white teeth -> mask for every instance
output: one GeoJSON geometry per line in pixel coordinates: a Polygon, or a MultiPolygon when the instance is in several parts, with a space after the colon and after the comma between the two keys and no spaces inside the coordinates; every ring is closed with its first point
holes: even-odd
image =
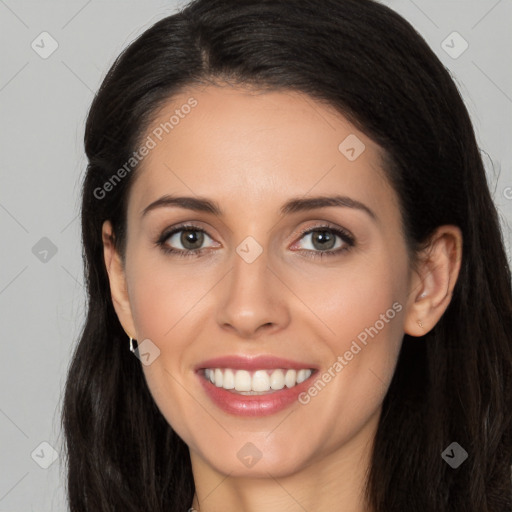
{"type": "Polygon", "coordinates": [[[297,384],[299,384],[306,380],[309,376],[307,372],[308,372],[308,370],[302,369],[297,373],[297,384]]]}
{"type": "Polygon", "coordinates": [[[224,371],[223,382],[223,388],[226,389],[234,389],[235,387],[235,379],[233,371],[231,369],[227,369],[224,371]]]}
{"type": "Polygon", "coordinates": [[[215,368],[205,369],[204,377],[217,387],[221,387],[228,390],[232,390],[246,394],[266,392],[273,390],[280,390],[285,387],[290,388],[301,383],[311,376],[313,370],[307,369],[282,369],[268,370],[264,369],[251,372],[244,370],[239,370],[215,368]]]}
{"type": "Polygon", "coordinates": [[[218,387],[222,387],[223,383],[223,373],[219,368],[215,369],[214,377],[215,385],[218,387]]]}
{"type": "Polygon", "coordinates": [[[244,370],[238,370],[235,374],[235,391],[250,391],[252,390],[251,386],[252,382],[251,376],[249,372],[244,370]]]}
{"type": "Polygon", "coordinates": [[[274,371],[273,371],[270,377],[270,385],[271,389],[275,390],[279,390],[284,388],[285,382],[285,378],[283,370],[279,369],[274,371]]]}
{"type": "Polygon", "coordinates": [[[270,390],[270,378],[268,374],[265,370],[259,370],[254,373],[252,380],[252,390],[261,392],[270,390]]]}
{"type": "Polygon", "coordinates": [[[297,372],[295,370],[291,369],[286,372],[285,379],[285,385],[289,388],[293,387],[296,383],[296,376],[297,372]]]}

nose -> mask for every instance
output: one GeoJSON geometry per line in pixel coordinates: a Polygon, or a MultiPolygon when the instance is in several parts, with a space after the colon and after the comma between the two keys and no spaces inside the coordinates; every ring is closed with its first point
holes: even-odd
{"type": "Polygon", "coordinates": [[[235,333],[239,338],[250,339],[256,339],[262,336],[267,336],[286,327],[290,319],[289,310],[286,303],[286,297],[287,289],[276,275],[276,270],[268,268],[268,259],[266,249],[250,264],[235,252],[233,259],[233,267],[224,280],[219,291],[220,295],[217,304],[217,321],[221,329],[235,333]]]}

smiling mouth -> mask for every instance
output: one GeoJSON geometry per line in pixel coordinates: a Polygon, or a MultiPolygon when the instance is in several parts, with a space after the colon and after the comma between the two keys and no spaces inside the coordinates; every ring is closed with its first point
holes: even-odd
{"type": "Polygon", "coordinates": [[[230,391],[233,393],[245,395],[258,395],[271,393],[279,391],[285,388],[292,388],[308,379],[316,370],[307,368],[301,369],[263,369],[254,371],[226,368],[207,368],[202,371],[203,377],[217,387],[230,391]]]}

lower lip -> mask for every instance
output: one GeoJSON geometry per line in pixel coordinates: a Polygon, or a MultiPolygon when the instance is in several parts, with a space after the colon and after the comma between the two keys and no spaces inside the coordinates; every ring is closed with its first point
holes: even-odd
{"type": "Polygon", "coordinates": [[[294,402],[298,400],[298,395],[306,389],[310,385],[311,377],[291,388],[286,387],[280,390],[260,395],[245,395],[234,393],[214,385],[202,375],[198,372],[198,376],[206,393],[215,404],[227,413],[238,416],[264,416],[274,414],[284,409],[289,406],[294,402]]]}

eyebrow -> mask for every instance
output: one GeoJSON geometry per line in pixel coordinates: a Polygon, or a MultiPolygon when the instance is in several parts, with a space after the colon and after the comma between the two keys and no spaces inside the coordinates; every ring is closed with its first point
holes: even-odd
{"type": "MultiPolygon", "coordinates": [[[[286,202],[280,209],[280,213],[284,215],[326,207],[345,207],[360,210],[368,214],[373,220],[377,220],[376,214],[366,205],[358,201],[345,196],[336,195],[334,196],[319,196],[304,198],[293,198],[286,202]]],[[[223,212],[219,204],[209,199],[200,197],[180,196],[164,195],[144,208],[141,213],[141,217],[158,208],[169,207],[178,207],[195,211],[209,213],[219,217],[223,217],[223,212]]]]}

